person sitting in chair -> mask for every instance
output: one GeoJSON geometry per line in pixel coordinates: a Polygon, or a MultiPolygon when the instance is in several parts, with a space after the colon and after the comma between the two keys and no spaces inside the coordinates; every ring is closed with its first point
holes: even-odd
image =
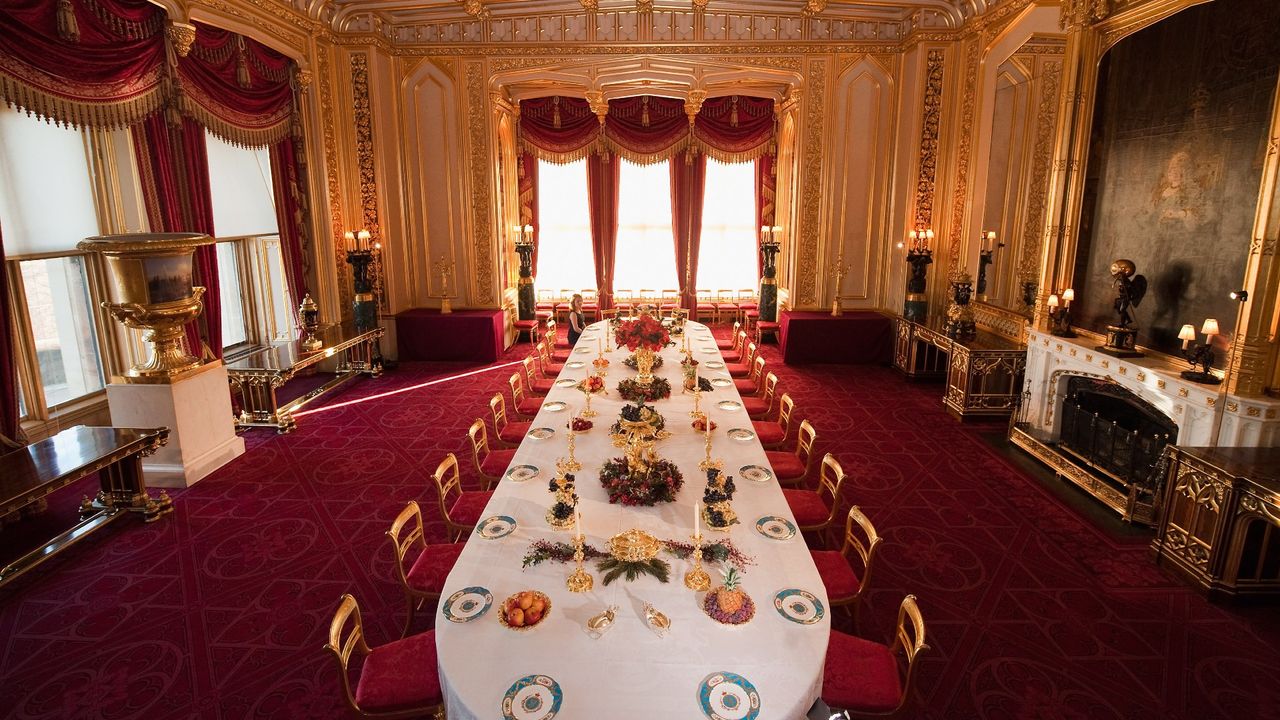
{"type": "Polygon", "coordinates": [[[571,298],[570,309],[568,316],[569,325],[568,328],[568,342],[570,346],[575,346],[585,327],[585,317],[582,309],[583,301],[583,295],[575,293],[571,298]]]}

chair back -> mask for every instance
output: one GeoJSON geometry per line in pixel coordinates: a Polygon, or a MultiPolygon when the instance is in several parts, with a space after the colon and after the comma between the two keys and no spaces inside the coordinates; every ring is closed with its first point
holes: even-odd
{"type": "Polygon", "coordinates": [[[459,469],[455,453],[448,453],[440,463],[432,475],[437,488],[442,518],[448,520],[449,498],[456,496],[460,497],[462,493],[459,469]]]}
{"type": "Polygon", "coordinates": [[[882,539],[867,516],[855,505],[850,510],[847,520],[845,537],[841,552],[846,558],[850,558],[851,551],[856,554],[862,566],[859,576],[859,596],[864,592],[871,578],[875,556],[882,539]]]}
{"type": "Polygon", "coordinates": [[[536,356],[531,355],[524,357],[521,362],[524,373],[524,378],[531,388],[534,381],[538,376],[539,372],[535,357],[536,356]]]}
{"type": "Polygon", "coordinates": [[[543,344],[547,344],[549,339],[550,347],[553,347],[556,340],[557,330],[557,322],[553,319],[549,319],[546,324],[546,328],[543,340],[543,344]]]}
{"type": "Polygon", "coordinates": [[[708,290],[697,290],[696,293],[697,301],[700,303],[708,303],[713,302],[713,294],[711,290],[707,289],[708,290]]]}
{"type": "Polygon", "coordinates": [[[766,361],[764,357],[757,354],[754,358],[750,378],[752,379],[759,390],[762,384],[766,361]]]}
{"type": "Polygon", "coordinates": [[[351,656],[357,652],[362,656],[371,653],[364,637],[362,622],[358,605],[352,594],[344,594],[341,598],[330,627],[325,649],[333,653],[338,663],[346,701],[350,709],[360,712],[350,687],[349,670],[351,656]]]}
{"type": "Polygon", "coordinates": [[[900,606],[894,643],[890,651],[896,653],[900,648],[903,652],[907,663],[906,678],[902,686],[902,699],[899,709],[906,703],[911,693],[916,660],[921,653],[930,649],[926,642],[926,630],[915,595],[906,595],[900,606]]]}
{"type": "Polygon", "coordinates": [[[837,511],[842,487],[845,478],[845,474],[840,464],[833,454],[829,453],[823,456],[820,474],[818,491],[819,495],[831,494],[831,509],[833,515],[837,511]]]}
{"type": "Polygon", "coordinates": [[[776,396],[777,387],[779,382],[778,376],[774,372],[769,372],[766,376],[764,383],[764,391],[763,398],[766,403],[766,410],[763,417],[766,417],[772,413],[772,409],[776,396]]]}
{"type": "Polygon", "coordinates": [[[746,352],[745,362],[749,365],[753,364],[757,355],[758,349],[757,343],[751,341],[747,346],[747,354],[746,352]]]}
{"type": "Polygon", "coordinates": [[[504,397],[499,393],[495,393],[491,398],[490,405],[494,423],[495,432],[500,433],[506,426],[508,422],[504,397]]]}
{"type": "Polygon", "coordinates": [[[732,289],[719,289],[717,292],[717,298],[719,301],[729,303],[735,301],[734,292],[732,289]]]}
{"type": "Polygon", "coordinates": [[[597,302],[598,296],[597,290],[593,289],[583,289],[580,294],[582,295],[584,304],[593,303],[597,302]]]}
{"type": "Polygon", "coordinates": [[[410,549],[416,544],[425,549],[424,532],[420,509],[416,501],[410,500],[394,520],[390,528],[385,534],[392,544],[396,560],[396,569],[398,577],[403,587],[408,588],[408,582],[404,559],[410,549]]]}
{"type": "Polygon", "coordinates": [[[508,381],[512,392],[513,402],[518,409],[521,402],[525,400],[525,396],[519,373],[513,373],[508,381]]]}
{"type": "Polygon", "coordinates": [[[676,289],[662,289],[661,298],[664,302],[679,302],[679,291],[676,289]]]}
{"type": "Polygon", "coordinates": [[[784,434],[782,439],[784,443],[789,433],[789,428],[795,405],[794,401],[788,393],[784,393],[781,398],[778,423],[782,428],[784,434]]]}
{"type": "Polygon", "coordinates": [[[755,300],[756,294],[756,288],[745,288],[738,291],[738,300],[742,300],[751,301],[755,300]]]}
{"type": "Polygon", "coordinates": [[[745,330],[738,330],[734,343],[731,349],[740,353],[743,352],[747,344],[748,335],[745,330]]]}
{"type": "Polygon", "coordinates": [[[537,297],[539,302],[551,302],[553,298],[553,294],[551,290],[544,290],[546,289],[537,291],[537,297]]]}
{"type": "MultiPolygon", "coordinates": [[[[812,455],[817,436],[816,431],[807,419],[804,419],[799,426],[796,454],[799,459],[805,464],[806,476],[811,466],[812,455]]],[[[838,462],[835,466],[839,467],[838,462]]]]}
{"type": "Polygon", "coordinates": [[[487,457],[490,451],[487,438],[487,427],[482,418],[477,418],[468,429],[468,435],[473,451],[473,456],[475,460],[478,472],[483,459],[487,457]]]}
{"type": "Polygon", "coordinates": [[[614,308],[606,309],[600,311],[600,315],[602,319],[607,320],[612,319],[617,317],[618,313],[618,309],[614,308]]]}
{"type": "Polygon", "coordinates": [[[741,328],[741,321],[735,320],[732,327],[732,331],[730,337],[732,339],[731,350],[735,350],[738,349],[739,335],[741,328]]]}
{"type": "Polygon", "coordinates": [[[657,295],[655,289],[645,289],[641,288],[638,293],[639,300],[642,302],[652,304],[656,299],[657,295]]]}

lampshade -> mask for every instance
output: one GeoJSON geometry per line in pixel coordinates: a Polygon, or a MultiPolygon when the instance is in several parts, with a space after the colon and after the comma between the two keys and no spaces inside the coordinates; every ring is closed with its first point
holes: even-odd
{"type": "Polygon", "coordinates": [[[1057,307],[1059,304],[1059,297],[1055,294],[1051,294],[1048,299],[1048,306],[1053,307],[1057,307]]]}
{"type": "Polygon", "coordinates": [[[1195,339],[1195,333],[1194,326],[1190,324],[1183,324],[1177,337],[1181,340],[1187,341],[1195,339]]]}
{"type": "Polygon", "coordinates": [[[1067,302],[1070,302],[1074,300],[1074,291],[1072,288],[1068,288],[1063,291],[1062,295],[1062,299],[1067,302]]]}
{"type": "Polygon", "coordinates": [[[1207,335],[1215,335],[1219,334],[1219,330],[1218,321],[1213,318],[1207,318],[1204,322],[1201,328],[1201,333],[1207,335]]]}

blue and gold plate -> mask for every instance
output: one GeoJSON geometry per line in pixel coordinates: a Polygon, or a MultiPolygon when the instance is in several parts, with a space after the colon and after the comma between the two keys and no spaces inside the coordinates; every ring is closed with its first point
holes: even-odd
{"type": "Polygon", "coordinates": [[[761,704],[759,695],[754,685],[740,675],[728,672],[717,672],[706,677],[698,687],[698,699],[701,710],[709,720],[755,720],[759,716],[761,704]]]}
{"type": "Polygon", "coordinates": [[[715,387],[728,387],[733,385],[732,380],[727,378],[717,377],[710,380],[711,385],[715,387]]]}
{"type": "Polygon", "coordinates": [[[498,539],[509,535],[515,531],[517,524],[515,520],[511,516],[503,515],[495,515],[482,520],[477,526],[475,531],[477,535],[485,539],[498,539]]]}
{"type": "Polygon", "coordinates": [[[758,519],[755,526],[758,533],[767,538],[777,540],[789,540],[797,534],[797,527],[789,520],[783,517],[774,515],[767,515],[758,519]]]}
{"type": "Polygon", "coordinates": [[[533,479],[539,474],[540,470],[537,466],[526,464],[521,464],[517,465],[513,465],[504,473],[504,477],[509,480],[515,482],[524,482],[533,479]]]}
{"type": "Polygon", "coordinates": [[[825,614],[824,606],[818,598],[808,591],[796,588],[780,590],[775,596],[774,601],[775,608],[783,618],[796,623],[806,625],[812,625],[821,621],[825,614]]]}
{"type": "Polygon", "coordinates": [[[774,479],[774,474],[772,470],[766,467],[752,464],[740,467],[740,475],[749,480],[756,482],[767,482],[774,479]]]}
{"type": "Polygon", "coordinates": [[[444,617],[454,623],[466,623],[483,616],[493,604],[493,597],[490,591],[486,588],[478,586],[472,586],[461,589],[449,596],[441,606],[444,617]]]}
{"type": "Polygon", "coordinates": [[[545,675],[527,675],[514,683],[507,691],[502,702],[502,720],[551,720],[559,712],[563,698],[561,689],[555,680],[545,675]]]}

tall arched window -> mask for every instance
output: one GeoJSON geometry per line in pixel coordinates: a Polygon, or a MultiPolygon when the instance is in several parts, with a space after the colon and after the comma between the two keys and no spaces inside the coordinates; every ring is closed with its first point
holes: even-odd
{"type": "Polygon", "coordinates": [[[727,164],[708,157],[707,163],[697,277],[697,289],[714,291],[747,288],[755,286],[757,273],[757,230],[755,226],[755,175],[754,164],[750,162],[727,164]]]}
{"type": "Polygon", "coordinates": [[[648,289],[658,291],[678,288],[671,211],[669,165],[665,162],[648,165],[640,165],[615,157],[610,161],[621,162],[620,177],[619,225],[615,255],[614,286],[616,291],[648,289]]]}
{"type": "Polygon", "coordinates": [[[566,164],[557,164],[539,160],[537,165],[538,181],[538,259],[535,274],[537,285],[540,289],[555,291],[562,289],[576,291],[592,288],[596,285],[588,204],[586,159],[566,164]]]}

